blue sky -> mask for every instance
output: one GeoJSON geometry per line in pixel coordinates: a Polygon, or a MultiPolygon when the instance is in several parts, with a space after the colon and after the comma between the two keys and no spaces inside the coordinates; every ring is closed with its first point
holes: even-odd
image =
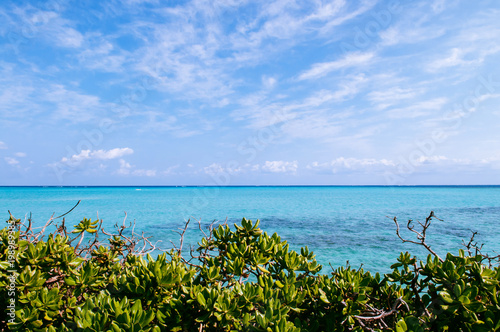
{"type": "Polygon", "coordinates": [[[141,0],[105,1],[50,0],[46,1],[1,1],[0,11],[0,185],[230,185],[315,184],[322,185],[365,184],[398,185],[429,184],[500,184],[500,6],[497,1],[349,1],[345,0],[321,1],[169,1],[141,0]]]}

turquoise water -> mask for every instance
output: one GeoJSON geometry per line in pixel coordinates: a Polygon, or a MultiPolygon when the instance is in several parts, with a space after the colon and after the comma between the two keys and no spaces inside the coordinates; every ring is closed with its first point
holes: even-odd
{"type": "MultiPolygon", "coordinates": [[[[355,267],[362,266],[371,271],[387,272],[390,265],[395,262],[400,251],[410,251],[425,259],[427,253],[414,245],[401,243],[395,234],[394,215],[404,224],[407,219],[424,220],[432,209],[442,221],[435,221],[428,232],[428,241],[436,251],[442,255],[449,251],[456,253],[462,246],[462,240],[468,240],[472,230],[480,232],[476,239],[483,244],[486,251],[500,251],[500,186],[487,187],[223,187],[25,187],[0,187],[0,218],[8,219],[8,209],[18,218],[23,218],[31,212],[34,221],[41,225],[54,214],[59,215],[66,212],[80,199],[80,205],[65,219],[71,224],[75,224],[84,217],[101,218],[109,231],[116,222],[122,222],[127,211],[127,221],[137,220],[137,229],[156,240],[161,240],[164,248],[171,247],[170,241],[178,242],[178,235],[173,232],[188,219],[201,219],[202,225],[207,226],[212,220],[239,222],[243,217],[254,220],[261,219],[261,228],[270,233],[276,232],[295,249],[306,245],[315,252],[319,262],[324,265],[323,273],[330,271],[329,263],[336,267],[349,263],[355,267]]],[[[195,244],[201,234],[193,222],[187,237],[187,244],[195,244]]]]}

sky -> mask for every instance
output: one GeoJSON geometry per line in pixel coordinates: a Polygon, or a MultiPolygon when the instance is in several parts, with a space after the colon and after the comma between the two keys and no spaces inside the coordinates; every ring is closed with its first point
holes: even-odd
{"type": "Polygon", "coordinates": [[[254,1],[212,0],[175,1],[135,0],[86,1],[68,0],[24,1],[3,0],[0,4],[0,185],[443,185],[500,184],[500,5],[497,1],[435,0],[431,1],[375,0],[254,1]]]}

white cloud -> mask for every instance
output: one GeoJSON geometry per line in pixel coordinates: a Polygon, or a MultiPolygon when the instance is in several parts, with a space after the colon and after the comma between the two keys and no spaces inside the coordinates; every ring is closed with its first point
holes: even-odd
{"type": "Polygon", "coordinates": [[[173,165],[175,166],[171,166],[167,168],[167,169],[162,172],[163,175],[171,175],[177,173],[174,171],[180,167],[180,165],[173,165]]]}
{"type": "Polygon", "coordinates": [[[130,170],[132,167],[129,163],[122,159],[119,160],[120,166],[120,167],[117,172],[118,174],[122,175],[126,175],[130,174],[130,170]]]}
{"type": "Polygon", "coordinates": [[[419,157],[416,161],[419,163],[438,163],[444,161],[449,161],[449,160],[454,163],[464,163],[464,160],[454,159],[451,160],[444,156],[443,156],[437,155],[439,156],[423,156],[419,157]]]}
{"type": "Polygon", "coordinates": [[[233,175],[241,172],[245,170],[241,167],[225,167],[217,163],[212,163],[212,164],[208,166],[203,168],[204,173],[208,175],[213,176],[220,174],[226,174],[233,175]]]}
{"type": "Polygon", "coordinates": [[[198,113],[194,112],[192,113],[188,110],[176,110],[177,116],[172,115],[168,113],[153,111],[141,112],[141,114],[146,120],[141,129],[141,131],[149,132],[153,130],[162,132],[166,131],[170,132],[173,136],[182,138],[189,137],[201,134],[203,129],[208,131],[210,127],[198,113]],[[186,119],[195,119],[202,123],[196,128],[191,128],[194,126],[186,126],[183,121],[186,119]]]}
{"type": "Polygon", "coordinates": [[[491,99],[495,99],[500,98],[500,94],[485,94],[483,95],[482,95],[477,98],[479,102],[482,102],[491,99]]]}
{"type": "Polygon", "coordinates": [[[406,20],[402,23],[400,25],[392,26],[379,34],[382,40],[382,45],[389,46],[407,44],[414,44],[432,40],[440,37],[446,33],[446,29],[438,26],[421,26],[417,24],[422,24],[422,20],[415,20],[416,24],[411,24],[406,20]]]}
{"type": "Polygon", "coordinates": [[[0,150],[3,149],[7,149],[7,144],[1,141],[0,142],[0,150]]]}
{"type": "Polygon", "coordinates": [[[279,136],[282,132],[290,137],[331,137],[332,133],[336,132],[340,124],[338,120],[346,117],[347,111],[338,108],[341,103],[356,96],[368,80],[362,73],[358,75],[351,75],[339,83],[337,89],[313,91],[302,100],[298,99],[291,101],[281,101],[281,96],[276,96],[271,100],[263,96],[256,95],[241,101],[245,108],[233,111],[232,116],[237,120],[244,120],[250,128],[259,129],[274,126],[273,131],[274,136],[279,136]]]}
{"type": "Polygon", "coordinates": [[[387,116],[392,119],[405,118],[415,118],[427,115],[433,111],[438,111],[442,109],[448,101],[448,99],[443,97],[441,98],[436,98],[415,103],[415,104],[407,107],[391,109],[386,112],[387,116]]]}
{"type": "Polygon", "coordinates": [[[444,68],[467,65],[478,64],[483,61],[482,59],[470,60],[465,60],[463,59],[466,54],[462,49],[458,48],[453,48],[450,53],[452,53],[448,57],[435,60],[428,65],[428,70],[432,71],[436,71],[440,70],[444,68]]]}
{"type": "Polygon", "coordinates": [[[312,68],[306,71],[299,75],[298,79],[301,80],[316,79],[325,76],[329,73],[333,71],[346,68],[366,65],[370,63],[374,57],[375,54],[372,52],[368,52],[364,53],[360,52],[353,52],[355,53],[346,54],[344,58],[335,61],[329,62],[317,63],[312,65],[312,68]]]}
{"type": "Polygon", "coordinates": [[[415,89],[411,88],[405,89],[398,87],[394,87],[388,89],[373,91],[367,94],[368,99],[377,105],[377,109],[384,109],[393,105],[397,104],[403,100],[409,99],[413,98],[422,92],[422,90],[415,89]]]}
{"type": "Polygon", "coordinates": [[[54,33],[57,37],[56,38],[57,43],[61,46],[64,47],[76,48],[80,47],[83,43],[84,38],[82,34],[73,28],[65,27],[59,26],[61,27],[54,27],[54,33]]]}
{"type": "Polygon", "coordinates": [[[435,14],[436,13],[440,13],[446,9],[446,0],[437,0],[433,2],[431,6],[435,14]]]}
{"type": "Polygon", "coordinates": [[[248,164],[241,165],[237,164],[233,165],[224,165],[217,163],[213,163],[203,168],[202,172],[208,175],[213,176],[224,175],[226,176],[231,175],[235,175],[253,172],[276,173],[290,173],[295,174],[298,168],[298,161],[287,162],[289,161],[267,161],[262,164],[248,164]]]}
{"type": "Polygon", "coordinates": [[[57,83],[52,83],[43,78],[39,77],[25,66],[4,65],[0,62],[0,103],[2,107],[0,110],[0,114],[6,118],[24,124],[34,121],[36,115],[43,114],[44,118],[52,122],[61,121],[65,121],[73,123],[80,123],[95,120],[117,105],[109,103],[103,103],[100,98],[89,93],[83,92],[73,86],[57,83]]]}
{"type": "Polygon", "coordinates": [[[154,3],[152,4],[158,3],[158,0],[126,0],[126,3],[129,5],[134,5],[146,3],[154,3]]]}
{"type": "Polygon", "coordinates": [[[130,148],[114,148],[116,149],[106,150],[98,150],[93,152],[92,155],[93,158],[105,160],[110,159],[115,159],[123,156],[126,155],[132,154],[134,151],[130,148]]]}
{"type": "Polygon", "coordinates": [[[36,29],[37,34],[46,38],[51,42],[53,42],[62,47],[77,48],[83,44],[84,38],[81,33],[70,26],[72,23],[68,20],[61,18],[58,13],[45,11],[38,11],[31,17],[24,17],[38,25],[36,29]]]}
{"type": "MultiPolygon", "coordinates": [[[[376,1],[364,1],[358,6],[356,6],[354,10],[350,12],[346,11],[341,13],[334,18],[329,17],[327,24],[320,30],[324,34],[331,34],[331,29],[344,23],[366,12],[371,9],[376,5],[376,1]]],[[[346,4],[347,2],[344,0],[337,0],[336,3],[346,4]]]]}
{"type": "Polygon", "coordinates": [[[264,2],[260,7],[255,18],[247,21],[242,20],[236,29],[238,33],[233,34],[233,43],[242,54],[255,60],[261,59],[265,54],[272,55],[274,50],[280,47],[292,47],[307,38],[318,35],[328,35],[333,27],[360,14],[361,11],[348,12],[345,0],[336,0],[325,4],[320,1],[316,2],[304,2],[274,1],[264,2]]]}
{"type": "Polygon", "coordinates": [[[298,168],[298,162],[296,161],[289,162],[287,161],[267,161],[260,167],[263,171],[267,172],[276,173],[296,173],[296,172],[298,168]]]}
{"type": "Polygon", "coordinates": [[[324,112],[313,112],[301,116],[295,119],[287,121],[282,125],[281,130],[283,133],[289,137],[296,138],[324,138],[328,139],[336,136],[342,129],[341,124],[335,116],[323,111],[324,112]]]}
{"type": "Polygon", "coordinates": [[[157,80],[157,88],[162,91],[171,94],[177,99],[188,99],[203,100],[217,103],[232,91],[232,83],[227,71],[237,68],[231,63],[232,57],[220,58],[216,56],[217,52],[226,51],[226,42],[229,38],[224,35],[219,22],[209,17],[209,13],[216,11],[215,16],[224,8],[214,8],[210,3],[195,2],[173,8],[165,8],[156,13],[165,17],[164,23],[157,23],[137,21],[127,29],[127,33],[131,32],[139,39],[145,41],[145,45],[135,53],[139,60],[134,66],[137,71],[142,72],[157,80]]]}
{"type": "Polygon", "coordinates": [[[10,157],[5,157],[4,160],[10,165],[14,166],[19,164],[19,161],[17,159],[10,157]]]}
{"type": "Polygon", "coordinates": [[[26,157],[27,155],[26,153],[22,152],[19,152],[15,153],[15,156],[18,157],[26,157]]]}
{"type": "Polygon", "coordinates": [[[132,175],[137,176],[143,176],[152,177],[156,176],[156,170],[149,170],[141,169],[137,169],[132,172],[132,175]]]}
{"type": "Polygon", "coordinates": [[[356,158],[350,158],[340,157],[328,162],[324,163],[314,162],[306,166],[306,168],[314,171],[323,172],[331,172],[335,173],[343,171],[380,171],[388,168],[396,166],[396,164],[394,161],[386,159],[364,158],[360,159],[356,158]]]}
{"type": "Polygon", "coordinates": [[[24,121],[26,119],[25,115],[30,111],[36,114],[39,107],[36,103],[35,97],[33,99],[34,88],[29,85],[33,84],[24,78],[17,79],[13,79],[13,69],[4,70],[0,72],[1,76],[0,79],[0,102],[2,106],[0,113],[2,115],[9,118],[14,118],[18,116],[22,117],[24,121]]]}
{"type": "Polygon", "coordinates": [[[114,46],[112,42],[99,35],[96,37],[89,40],[84,50],[79,53],[78,57],[81,63],[85,65],[88,69],[99,70],[106,72],[116,72],[118,73],[123,72],[125,63],[127,59],[130,59],[130,54],[119,48],[114,46]]]}
{"type": "Polygon", "coordinates": [[[84,43],[84,36],[78,31],[72,27],[73,23],[72,21],[62,18],[59,14],[54,11],[47,11],[38,9],[32,6],[27,6],[25,7],[15,7],[12,12],[14,14],[12,17],[18,26],[18,31],[26,31],[25,33],[32,38],[36,37],[45,39],[48,42],[61,47],[72,48],[78,48],[84,43]]]}
{"type": "Polygon", "coordinates": [[[264,75],[263,77],[262,75],[262,83],[265,89],[271,89],[275,86],[277,82],[276,78],[264,75]]]}
{"type": "Polygon", "coordinates": [[[128,175],[137,176],[144,177],[142,176],[151,177],[155,177],[157,173],[157,171],[156,170],[146,169],[134,169],[134,166],[122,159],[120,159],[120,166],[116,173],[120,175],[126,176],[128,175]]]}
{"type": "Polygon", "coordinates": [[[339,157],[329,162],[313,162],[307,165],[306,168],[316,173],[344,173],[387,174],[387,173],[408,175],[412,173],[439,171],[439,172],[456,170],[463,166],[476,169],[480,169],[486,167],[495,167],[500,159],[497,157],[479,160],[473,160],[461,158],[451,158],[441,155],[422,155],[410,160],[408,157],[402,156],[398,157],[397,160],[369,158],[352,158],[339,157]]]}
{"type": "Polygon", "coordinates": [[[68,164],[76,165],[86,160],[107,160],[119,158],[133,153],[133,149],[126,147],[128,148],[116,148],[109,150],[82,150],[79,154],[70,156],[70,158],[64,157],[61,159],[61,163],[68,164]]]}
{"type": "Polygon", "coordinates": [[[212,176],[217,174],[224,173],[224,168],[219,164],[214,163],[204,168],[203,169],[206,174],[207,174],[212,176]]]}
{"type": "Polygon", "coordinates": [[[91,95],[82,94],[76,91],[68,90],[65,86],[57,84],[53,84],[45,91],[44,98],[45,100],[55,104],[56,107],[53,116],[58,120],[64,119],[65,120],[69,120],[74,123],[87,121],[93,118],[97,110],[104,109],[98,97],[91,95]]]}
{"type": "MultiPolygon", "coordinates": [[[[241,68],[248,68],[272,61],[297,45],[317,38],[324,39],[331,28],[323,29],[337,19],[353,18],[368,9],[365,2],[352,12],[348,11],[345,0],[338,0],[328,3],[275,1],[267,2],[208,2],[200,1],[190,2],[183,6],[178,6],[157,10],[154,15],[164,15],[164,23],[137,21],[128,26],[127,33],[133,33],[137,39],[144,41],[144,45],[134,54],[140,58],[139,62],[133,65],[135,70],[145,73],[158,81],[158,87],[161,91],[171,94],[175,99],[202,100],[215,106],[222,100],[234,94],[240,86],[245,85],[245,81],[239,74],[233,75],[241,68]],[[232,17],[235,10],[253,13],[241,16],[236,20],[232,17]],[[225,21],[236,23],[228,31],[225,21]]],[[[261,82],[266,89],[275,88],[277,81],[270,72],[261,82]]],[[[349,61],[356,61],[354,54],[353,59],[344,60],[343,65],[349,65],[349,61]]]]}
{"type": "Polygon", "coordinates": [[[368,80],[364,74],[358,74],[360,75],[350,76],[338,84],[338,88],[335,90],[328,90],[324,89],[319,91],[308,97],[300,107],[305,108],[316,107],[330,101],[340,102],[345,100],[355,95],[359,92],[361,86],[368,80]]]}
{"type": "Polygon", "coordinates": [[[358,74],[360,75],[351,76],[339,84],[339,88],[335,91],[334,91],[332,96],[335,101],[342,101],[349,98],[354,96],[358,93],[361,88],[361,86],[369,80],[364,74],[358,74]]]}

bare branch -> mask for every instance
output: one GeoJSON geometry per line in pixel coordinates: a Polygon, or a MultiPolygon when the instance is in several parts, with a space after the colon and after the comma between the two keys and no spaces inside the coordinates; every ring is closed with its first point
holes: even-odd
{"type": "Polygon", "coordinates": [[[79,200],[70,210],[63,214],[53,219],[58,219],[65,216],[71,212],[80,204],[81,200],[79,200]]]}
{"type": "Polygon", "coordinates": [[[482,251],[484,244],[482,244],[479,246],[477,242],[474,242],[475,236],[479,233],[476,231],[472,231],[472,234],[470,239],[468,243],[466,244],[462,239],[462,243],[466,248],[467,250],[469,255],[471,256],[473,255],[472,250],[476,251],[475,252],[474,255],[478,255],[481,256],[483,261],[487,259],[489,268],[492,268],[495,262],[496,261],[500,261],[500,254],[495,256],[491,256],[488,254],[483,254],[482,251]]]}
{"type": "Polygon", "coordinates": [[[411,219],[407,222],[407,229],[416,234],[416,236],[419,241],[415,241],[406,239],[401,236],[400,231],[400,227],[396,217],[392,218],[396,225],[396,235],[401,239],[403,243],[407,242],[412,243],[417,245],[421,245],[427,249],[430,253],[436,257],[443,263],[443,259],[439,257],[439,255],[433,250],[431,248],[426,242],[426,230],[430,227],[432,218],[439,220],[442,220],[434,216],[433,210],[426,219],[424,224],[418,222],[422,228],[421,232],[415,231],[411,219]]]}
{"type": "Polygon", "coordinates": [[[369,316],[357,316],[359,315],[353,316],[356,318],[360,320],[364,320],[368,321],[373,320],[380,320],[385,317],[393,314],[398,312],[399,307],[404,304],[409,312],[409,309],[408,304],[401,298],[403,297],[399,297],[395,302],[392,307],[390,311],[383,311],[379,309],[373,310],[371,312],[367,312],[367,314],[373,313],[377,315],[369,316]]]}
{"type": "Polygon", "coordinates": [[[190,222],[190,219],[188,219],[188,220],[185,224],[185,226],[181,233],[177,232],[179,233],[181,237],[180,238],[180,244],[178,252],[178,255],[181,256],[182,249],[183,247],[184,240],[184,236],[187,230],[188,226],[190,222]]]}

